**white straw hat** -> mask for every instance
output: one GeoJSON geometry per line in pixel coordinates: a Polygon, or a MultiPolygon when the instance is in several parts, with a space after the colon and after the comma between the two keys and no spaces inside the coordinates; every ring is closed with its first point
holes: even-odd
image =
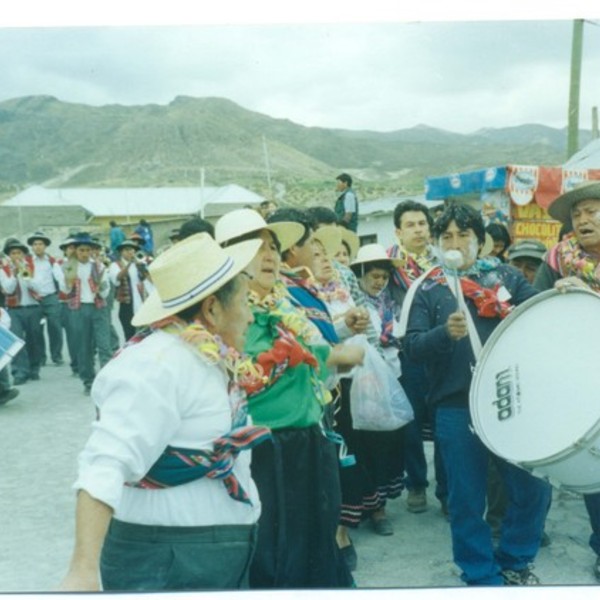
{"type": "Polygon", "coordinates": [[[351,266],[353,266],[370,262],[388,261],[395,267],[401,266],[403,261],[401,259],[393,258],[388,256],[384,247],[381,244],[373,243],[371,244],[367,244],[359,248],[356,258],[352,261],[351,266]]]}
{"type": "Polygon", "coordinates": [[[241,208],[230,212],[222,216],[215,224],[215,239],[220,244],[256,231],[260,231],[264,229],[270,230],[277,236],[280,246],[282,252],[288,249],[304,236],[305,227],[299,223],[285,221],[268,224],[260,214],[253,209],[241,208]]]}
{"type": "Polygon", "coordinates": [[[360,240],[357,234],[350,230],[345,227],[340,227],[342,235],[342,241],[346,243],[350,250],[350,261],[354,260],[357,255],[358,251],[360,247],[360,240]]]}
{"type": "Polygon", "coordinates": [[[335,225],[323,225],[313,232],[313,238],[322,244],[328,257],[333,258],[340,248],[342,241],[342,227],[335,225]]]}
{"type": "Polygon", "coordinates": [[[492,251],[494,247],[494,241],[491,235],[486,232],[485,235],[485,240],[483,245],[481,249],[477,255],[482,258],[489,255],[492,251]]]}
{"type": "Polygon", "coordinates": [[[261,245],[260,240],[250,240],[233,245],[225,249],[221,248],[211,236],[206,233],[200,233],[189,237],[160,254],[151,264],[148,269],[155,288],[133,317],[132,324],[137,327],[150,324],[163,319],[191,306],[214,293],[244,269],[253,259],[261,245]]]}

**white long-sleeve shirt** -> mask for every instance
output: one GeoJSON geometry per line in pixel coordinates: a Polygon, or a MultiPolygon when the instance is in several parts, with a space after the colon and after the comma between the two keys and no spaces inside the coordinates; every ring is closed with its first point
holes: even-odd
{"type": "Polygon", "coordinates": [[[20,301],[20,306],[34,306],[40,304],[31,294],[32,291],[35,295],[40,293],[39,288],[34,278],[29,277],[25,278],[20,275],[10,274],[12,275],[7,275],[3,269],[0,269],[0,287],[5,294],[9,295],[14,294],[17,289],[17,283],[19,284],[21,296],[20,301]]]}
{"type": "Polygon", "coordinates": [[[219,524],[253,524],[260,516],[260,504],[257,491],[250,475],[251,450],[242,451],[236,460],[234,473],[252,501],[252,506],[232,499],[227,493],[223,480],[204,478],[168,489],[152,490],[123,486],[124,482],[135,482],[143,477],[168,445],[180,447],[212,450],[214,439],[230,432],[232,425],[227,376],[219,367],[207,364],[193,348],[175,336],[159,331],[139,343],[125,349],[102,369],[93,383],[92,396],[100,411],[101,419],[94,423],[92,434],[79,458],[79,476],[73,487],[86,490],[89,494],[113,508],[117,519],[132,523],[173,526],[205,526],[219,524]]]}
{"type": "MultiPolygon", "coordinates": [[[[80,280],[81,284],[81,303],[94,303],[96,294],[91,289],[89,282],[92,272],[93,262],[89,261],[85,263],[77,262],[77,276],[80,280]]],[[[101,298],[105,299],[108,297],[110,290],[110,286],[107,269],[103,267],[100,278],[98,294],[101,298]]]]}
{"type": "Polygon", "coordinates": [[[42,256],[41,258],[36,255],[33,257],[34,267],[34,279],[40,291],[40,296],[45,296],[53,294],[58,291],[67,292],[64,273],[58,262],[52,263],[47,255],[42,256]]]}
{"type": "MultiPolygon", "coordinates": [[[[134,314],[139,309],[143,301],[139,288],[140,280],[137,266],[134,262],[130,262],[127,271],[130,283],[133,308],[134,314]]],[[[112,262],[109,268],[109,277],[112,284],[113,284],[117,289],[121,283],[117,276],[121,271],[122,268],[120,262],[112,262]]],[[[150,294],[154,287],[148,279],[145,279],[142,283],[146,294],[150,294]]]]}

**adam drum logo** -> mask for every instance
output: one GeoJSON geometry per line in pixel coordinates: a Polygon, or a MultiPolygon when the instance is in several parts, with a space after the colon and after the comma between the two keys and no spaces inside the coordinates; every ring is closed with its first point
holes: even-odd
{"type": "Polygon", "coordinates": [[[497,417],[499,421],[505,421],[513,416],[514,396],[514,383],[512,377],[511,369],[508,368],[501,371],[496,374],[495,389],[496,400],[492,403],[497,408],[497,417]]]}

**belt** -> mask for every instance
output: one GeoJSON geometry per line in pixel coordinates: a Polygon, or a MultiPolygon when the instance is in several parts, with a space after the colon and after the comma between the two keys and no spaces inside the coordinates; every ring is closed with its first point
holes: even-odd
{"type": "Polygon", "coordinates": [[[9,310],[26,309],[33,308],[37,308],[40,306],[38,305],[27,305],[25,306],[9,307],[9,310]]]}

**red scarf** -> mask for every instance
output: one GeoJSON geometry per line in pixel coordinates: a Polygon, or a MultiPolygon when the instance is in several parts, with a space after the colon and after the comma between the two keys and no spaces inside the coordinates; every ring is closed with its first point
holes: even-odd
{"type": "MultiPolygon", "coordinates": [[[[459,279],[463,295],[474,303],[477,309],[478,316],[486,318],[498,318],[503,319],[510,313],[513,307],[507,302],[498,300],[498,292],[501,286],[497,285],[492,289],[483,287],[468,277],[460,277],[459,279]]],[[[435,279],[448,286],[448,282],[442,269],[439,267],[432,271],[429,277],[435,279]]]]}

